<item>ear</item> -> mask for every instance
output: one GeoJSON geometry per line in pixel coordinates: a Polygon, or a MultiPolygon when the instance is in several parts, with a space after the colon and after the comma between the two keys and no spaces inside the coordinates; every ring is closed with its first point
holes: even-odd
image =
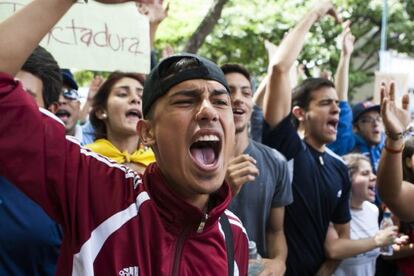
{"type": "Polygon", "coordinates": [[[411,169],[412,169],[412,157],[406,157],[404,161],[405,162],[405,166],[411,169]]]}
{"type": "Polygon", "coordinates": [[[292,113],[299,122],[303,122],[305,118],[305,112],[302,108],[298,106],[294,106],[292,110],[292,113]]]}
{"type": "Polygon", "coordinates": [[[57,112],[59,105],[57,102],[52,103],[47,109],[49,109],[47,110],[54,114],[57,112]]]}
{"type": "Polygon", "coordinates": [[[108,115],[107,117],[107,112],[105,110],[101,109],[100,109],[96,111],[95,114],[98,119],[103,120],[107,119],[108,115]]]}
{"type": "Polygon", "coordinates": [[[136,130],[140,138],[140,141],[146,146],[151,146],[155,144],[155,137],[151,122],[148,120],[147,120],[142,119],[138,121],[136,130]]]}

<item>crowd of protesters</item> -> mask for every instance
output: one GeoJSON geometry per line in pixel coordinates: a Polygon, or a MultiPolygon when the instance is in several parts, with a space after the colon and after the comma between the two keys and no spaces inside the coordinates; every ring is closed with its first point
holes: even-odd
{"type": "MultiPolygon", "coordinates": [[[[414,210],[409,202],[414,199],[414,140],[407,138],[411,132],[408,96],[403,96],[401,107],[395,104],[395,83],[381,84],[381,104],[364,101],[351,106],[348,100],[349,67],[355,39],[350,30],[350,22],[344,23],[341,35],[341,54],[334,80],[318,76],[298,81],[295,76],[296,62],[312,26],[325,16],[331,16],[338,24],[342,21],[331,1],[323,1],[311,8],[273,50],[268,41],[269,61],[267,74],[255,92],[246,64],[217,64],[200,56],[186,53],[166,56],[158,63],[152,54],[152,71],[148,76],[132,72],[112,72],[106,80],[98,76],[91,83],[86,104],[81,108],[78,84],[69,69],[61,69],[51,54],[38,45],[39,41],[74,4],[72,0],[35,0],[0,24],[0,53],[0,257],[0,275],[247,275],[249,271],[249,241],[254,241],[261,256],[261,275],[414,275],[414,210]],[[396,225],[379,230],[379,220],[386,205],[394,214],[396,225]],[[392,256],[380,256],[379,248],[391,245],[395,248],[392,256]]],[[[137,1],[138,10],[149,18],[151,48],[159,25],[169,13],[160,1],[137,1]]],[[[119,0],[97,0],[104,3],[119,3],[119,0]]]]}

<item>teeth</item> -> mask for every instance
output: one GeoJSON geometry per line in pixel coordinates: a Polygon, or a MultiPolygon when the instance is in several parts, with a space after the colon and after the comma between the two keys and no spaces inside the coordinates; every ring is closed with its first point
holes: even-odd
{"type": "Polygon", "coordinates": [[[206,142],[213,141],[219,141],[219,137],[215,135],[206,135],[202,136],[198,138],[197,138],[196,142],[203,141],[208,141],[206,142]]]}

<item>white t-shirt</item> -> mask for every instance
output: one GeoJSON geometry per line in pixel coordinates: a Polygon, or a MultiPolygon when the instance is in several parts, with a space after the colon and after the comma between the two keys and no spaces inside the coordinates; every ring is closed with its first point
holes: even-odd
{"type": "MultiPolygon", "coordinates": [[[[350,224],[351,232],[351,239],[354,240],[368,238],[374,236],[379,229],[378,224],[378,216],[379,212],[377,206],[367,201],[362,204],[362,209],[358,210],[351,209],[351,213],[352,219],[350,224]]],[[[350,276],[348,275],[368,276],[375,275],[375,271],[376,259],[379,254],[379,248],[343,260],[333,275],[338,276],[350,276]]]]}

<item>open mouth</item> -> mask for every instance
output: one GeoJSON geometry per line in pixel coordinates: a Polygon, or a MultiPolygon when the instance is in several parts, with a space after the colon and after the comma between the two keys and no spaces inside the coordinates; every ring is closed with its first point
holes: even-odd
{"type": "Polygon", "coordinates": [[[329,129],[335,132],[337,131],[337,128],[339,120],[337,119],[333,119],[331,120],[330,120],[327,122],[329,129]]]}
{"type": "Polygon", "coordinates": [[[197,138],[196,141],[191,144],[190,149],[191,157],[200,168],[206,170],[213,168],[217,163],[218,158],[221,150],[221,143],[220,138],[216,135],[213,134],[209,135],[204,135],[197,138]]]}
{"type": "Polygon", "coordinates": [[[369,185],[368,188],[368,190],[374,194],[375,194],[375,185],[369,185]]]}
{"type": "Polygon", "coordinates": [[[236,115],[243,115],[245,112],[243,109],[239,108],[233,108],[233,114],[236,115]]]}
{"type": "Polygon", "coordinates": [[[71,116],[71,113],[66,110],[62,109],[60,109],[54,114],[58,117],[63,121],[67,121],[71,116]]]}
{"type": "Polygon", "coordinates": [[[142,119],[142,112],[140,110],[136,109],[131,109],[126,112],[126,116],[127,118],[136,119],[142,119]]]}

